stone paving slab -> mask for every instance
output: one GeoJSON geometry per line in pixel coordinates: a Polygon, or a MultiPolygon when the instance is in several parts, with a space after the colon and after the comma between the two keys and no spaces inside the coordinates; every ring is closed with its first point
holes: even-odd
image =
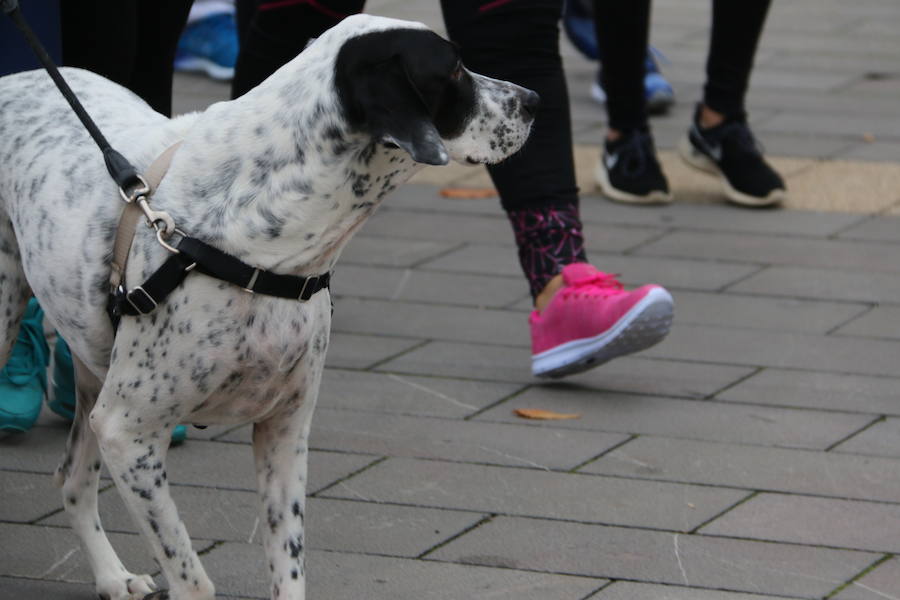
{"type": "MultiPolygon", "coordinates": [[[[665,281],[668,288],[681,289],[717,290],[745,279],[760,270],[761,266],[706,259],[687,259],[651,258],[644,256],[591,253],[589,257],[599,268],[608,272],[620,273],[625,284],[636,285],[651,282],[665,281]]],[[[512,273],[519,268],[514,253],[491,253],[483,247],[469,245],[422,265],[424,269],[452,272],[501,275],[512,273]]]]}
{"type": "MultiPolygon", "coordinates": [[[[80,543],[74,533],[68,528],[0,523],[0,576],[10,576],[53,581],[63,581],[79,583],[92,583],[92,576],[86,557],[80,548],[80,543]]],[[[108,538],[123,562],[133,573],[156,573],[157,567],[143,541],[138,535],[110,533],[108,538]]],[[[208,548],[211,544],[207,542],[194,546],[198,551],[208,548]]]]}
{"type": "Polygon", "coordinates": [[[729,291],[770,296],[781,296],[816,299],[827,298],[836,301],[862,302],[896,304],[900,298],[900,279],[883,273],[877,273],[854,270],[841,270],[825,268],[814,268],[770,266],[728,287],[729,291]]]}
{"type": "Polygon", "coordinates": [[[780,211],[736,211],[735,206],[715,205],[677,204],[654,207],[637,207],[609,202],[598,195],[583,195],[580,203],[582,219],[589,222],[666,227],[693,231],[716,232],[754,233],[770,235],[797,235],[811,237],[830,237],[866,220],[859,215],[843,213],[780,211]]]}
{"type": "Polygon", "coordinates": [[[720,486],[728,486],[747,490],[770,491],[900,503],[900,479],[896,473],[896,459],[856,456],[839,453],[718,443],[650,436],[640,436],[580,468],[579,472],[720,486]]]}
{"type": "MultiPolygon", "coordinates": [[[[216,442],[193,441],[189,444],[169,453],[167,473],[170,483],[237,490],[256,491],[256,479],[252,449],[244,444],[216,442]]],[[[309,458],[309,492],[314,491],[348,475],[372,462],[374,457],[344,453],[319,452],[311,451],[309,458]]]]}
{"type": "Polygon", "coordinates": [[[429,558],[471,564],[492,565],[501,564],[514,568],[660,583],[667,583],[714,589],[815,599],[821,598],[876,561],[880,555],[872,553],[786,544],[739,540],[607,526],[553,522],[545,520],[499,517],[438,549],[429,558]]]}
{"type": "Polygon", "coordinates": [[[844,589],[834,597],[838,600],[882,600],[889,599],[900,587],[900,559],[894,558],[878,566],[844,589]]]}
{"type": "MultiPolygon", "coordinates": [[[[55,485],[52,477],[46,474],[8,472],[3,474],[3,485],[0,489],[0,522],[27,523],[33,522],[55,511],[61,510],[63,506],[61,492],[55,485]]],[[[104,485],[111,485],[107,480],[104,485]]]]}
{"type": "Polygon", "coordinates": [[[708,326],[704,325],[676,324],[665,341],[646,351],[647,356],[681,360],[840,372],[867,375],[894,375],[900,372],[900,354],[895,353],[896,343],[888,340],[868,339],[708,326]]]}
{"type": "Polygon", "coordinates": [[[678,323],[711,325],[748,328],[763,330],[791,331],[823,334],[828,333],[869,310],[869,305],[860,304],[834,303],[794,299],[777,299],[727,294],[704,293],[689,291],[679,291],[674,294],[678,323]]]}
{"type": "Polygon", "coordinates": [[[416,302],[501,308],[526,297],[530,298],[527,287],[520,277],[504,277],[493,275],[465,275],[396,268],[364,267],[343,264],[331,282],[335,298],[349,297],[416,302]]]}
{"type": "Polygon", "coordinates": [[[748,262],[790,266],[825,267],[836,269],[855,269],[873,272],[896,273],[900,270],[900,247],[894,244],[813,239],[794,237],[710,233],[700,236],[692,232],[677,231],[641,248],[638,253],[642,255],[658,255],[668,257],[706,258],[711,256],[737,262],[748,262]]]}
{"type": "MultiPolygon", "coordinates": [[[[582,600],[607,583],[605,579],[528,572],[516,570],[465,566],[407,559],[313,551],[308,556],[308,597],[338,600],[395,600],[399,599],[454,600],[465,598],[475,600],[582,600]]],[[[261,547],[229,543],[216,548],[205,557],[208,573],[217,583],[217,591],[241,598],[267,598],[268,584],[261,547]]]]}
{"type": "Polygon", "coordinates": [[[436,339],[483,343],[501,343],[513,345],[530,346],[530,339],[526,326],[527,318],[519,312],[476,307],[436,306],[402,302],[351,298],[346,298],[336,307],[332,323],[333,331],[341,333],[358,333],[372,335],[393,335],[423,339],[436,339]],[[378,319],[371,317],[377,314],[378,319]]]}
{"type": "Polygon", "coordinates": [[[836,334],[877,338],[900,339],[900,306],[878,306],[836,330],[836,334]]]}
{"type": "Polygon", "coordinates": [[[342,253],[342,262],[349,264],[396,267],[411,267],[425,260],[439,256],[458,246],[460,243],[454,243],[427,241],[404,240],[356,235],[347,245],[342,253]]]}
{"type": "MultiPolygon", "coordinates": [[[[310,447],[320,450],[387,456],[433,459],[554,470],[569,470],[628,439],[628,435],[577,431],[554,430],[538,431],[528,425],[466,422],[443,419],[337,411],[324,408],[317,411],[313,430],[310,437],[310,447]]],[[[245,429],[220,438],[226,441],[250,443],[250,431],[245,429]]]]}
{"type": "Polygon", "coordinates": [[[856,225],[842,231],[837,237],[840,239],[853,239],[873,241],[893,242],[896,243],[900,242],[900,218],[882,215],[864,220],[856,225]]]}
{"type": "Polygon", "coordinates": [[[522,389],[521,385],[506,383],[443,378],[434,376],[424,377],[331,369],[326,369],[321,386],[318,407],[325,408],[356,410],[381,414],[408,414],[424,416],[455,417],[459,418],[473,414],[502,399],[522,389]]]}
{"type": "MultiPolygon", "coordinates": [[[[307,545],[313,549],[397,556],[416,557],[447,539],[475,525],[483,516],[478,513],[401,507],[331,499],[308,498],[306,507],[307,545]]],[[[247,544],[260,544],[259,502],[256,492],[205,489],[174,485],[171,496],[177,503],[182,520],[189,525],[193,540],[237,542],[247,544]]],[[[100,494],[100,509],[104,516],[104,528],[109,532],[137,534],[138,530],[114,489],[100,494]]],[[[37,524],[67,528],[69,524],[66,514],[58,514],[37,524]]]]}
{"type": "MultiPolygon", "coordinates": [[[[585,393],[599,393],[613,391],[698,398],[706,397],[753,373],[753,368],[719,365],[704,365],[682,361],[652,360],[641,357],[624,357],[604,366],[603,370],[586,372],[556,383],[544,382],[539,389],[547,389],[550,396],[554,395],[554,390],[579,390],[585,393]]],[[[530,373],[529,351],[521,348],[442,342],[433,342],[379,366],[378,370],[398,373],[452,376],[492,381],[518,382],[524,384],[538,384],[530,373]]]]}
{"type": "Polygon", "coordinates": [[[535,387],[477,416],[477,420],[508,422],[515,420],[512,410],[516,408],[543,408],[551,404],[556,411],[581,415],[580,419],[564,421],[560,427],[684,438],[689,439],[824,450],[855,433],[875,420],[873,416],[808,410],[800,410],[714,402],[596,392],[592,390],[561,388],[549,393],[541,388],[535,387]]]}
{"type": "Polygon", "coordinates": [[[326,363],[329,367],[364,369],[371,367],[420,345],[422,340],[398,337],[377,337],[358,335],[354,333],[336,331],[334,327],[331,332],[326,363]]]}
{"type": "Polygon", "coordinates": [[[656,600],[761,600],[765,598],[772,600],[786,600],[786,597],[766,596],[751,594],[706,590],[693,587],[647,584],[624,581],[614,583],[604,589],[591,600],[633,600],[637,598],[644,598],[656,600]]]}
{"type": "Polygon", "coordinates": [[[896,400],[900,379],[885,377],[871,377],[823,372],[816,372],[774,369],[766,369],[717,394],[718,400],[756,404],[852,411],[874,415],[887,414],[900,416],[900,403],[896,400]]]}
{"type": "Polygon", "coordinates": [[[40,600],[96,600],[96,593],[93,584],[80,584],[71,582],[61,583],[19,578],[0,577],[0,597],[12,599],[27,598],[40,598],[40,600]]]}
{"type": "Polygon", "coordinates": [[[896,534],[900,527],[900,505],[829,498],[820,498],[768,493],[755,496],[698,531],[706,534],[862,550],[895,553],[900,549],[900,540],[896,534]]]}
{"type": "Polygon", "coordinates": [[[327,497],[364,498],[370,501],[472,511],[622,525],[632,525],[678,531],[689,531],[749,496],[743,491],[687,485],[552,472],[530,469],[514,469],[395,458],[383,462],[323,492],[327,497]]]}
{"type": "Polygon", "coordinates": [[[887,418],[876,423],[870,427],[839,445],[835,448],[837,451],[869,455],[888,456],[900,459],[900,418],[887,418]]]}

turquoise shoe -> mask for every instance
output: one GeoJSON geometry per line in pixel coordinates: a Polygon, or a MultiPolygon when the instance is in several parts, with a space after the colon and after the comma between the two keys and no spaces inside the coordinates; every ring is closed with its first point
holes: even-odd
{"type": "Polygon", "coordinates": [[[177,425],[173,431],[171,438],[171,445],[176,446],[182,444],[186,440],[187,436],[187,425],[177,425]]]}
{"type": "Polygon", "coordinates": [[[47,387],[46,372],[49,350],[44,334],[43,325],[43,311],[36,300],[32,298],[29,302],[20,325],[18,336],[8,361],[0,373],[0,429],[24,432],[30,429],[38,418],[47,387]]]}
{"type": "MultiPolygon", "coordinates": [[[[76,405],[76,399],[74,373],[74,367],[70,350],[63,338],[57,337],[54,353],[54,366],[52,380],[52,392],[48,406],[56,413],[70,421],[74,419],[74,413],[76,405]]],[[[171,445],[178,445],[184,442],[187,436],[187,427],[183,425],[177,425],[172,434],[171,445]]]]}

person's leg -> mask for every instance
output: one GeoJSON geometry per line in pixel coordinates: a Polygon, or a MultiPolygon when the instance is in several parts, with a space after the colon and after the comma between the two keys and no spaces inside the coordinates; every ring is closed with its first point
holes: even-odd
{"type": "Polygon", "coordinates": [[[594,0],[595,23],[599,53],[602,59],[602,85],[606,95],[608,125],[603,156],[595,172],[596,180],[604,195],[613,200],[626,203],[651,204],[671,202],[667,181],[656,158],[655,146],[649,131],[644,81],[651,4],[650,0],[594,0]]]}
{"type": "Polygon", "coordinates": [[[757,48],[771,0],[747,0],[739,3],[726,0],[714,0],[711,38],[706,68],[707,80],[704,89],[704,106],[721,117],[710,114],[706,115],[706,121],[700,124],[707,127],[718,125],[725,117],[745,118],[744,102],[757,48]]]}
{"type": "Polygon", "coordinates": [[[767,164],[748,126],[745,99],[756,50],[771,0],[752,0],[736,3],[725,0],[714,0],[712,29],[707,66],[707,81],[704,88],[703,101],[698,105],[691,128],[679,145],[679,153],[691,165],[720,177],[726,198],[738,205],[755,207],[770,206],[782,202],[786,195],[784,182],[778,173],[767,164]]]}
{"type": "Polygon", "coordinates": [[[446,25],[452,39],[460,44],[464,62],[473,71],[519,84],[539,92],[542,100],[529,141],[519,154],[489,169],[515,233],[521,265],[529,282],[536,306],[529,319],[532,341],[532,371],[536,376],[557,377],[577,373],[624,354],[639,351],[660,341],[667,334],[672,315],[672,302],[668,292],[657,286],[646,286],[629,293],[613,277],[586,263],[575,181],[568,99],[558,45],[561,4],[560,0],[445,0],[442,4],[446,25]]]}
{"type": "Polygon", "coordinates": [[[624,133],[636,130],[646,130],[648,125],[643,84],[648,43],[651,0],[594,0],[594,23],[596,30],[599,55],[602,59],[602,84],[607,96],[608,129],[607,138],[615,141],[624,133]]]}
{"type": "Polygon", "coordinates": [[[97,73],[117,83],[127,86],[131,80],[137,48],[136,28],[137,14],[137,0],[122,0],[115,2],[106,2],[99,0],[60,1],[62,48],[63,65],[83,68],[97,73]]]}
{"type": "Polygon", "coordinates": [[[112,3],[99,0],[80,0],[76,2],[61,2],[61,18],[63,61],[65,65],[84,68],[100,74],[128,88],[140,96],[157,111],[168,116],[171,112],[173,63],[178,39],[190,8],[191,0],[161,0],[150,2],[139,0],[120,0],[112,3]]]}
{"type": "Polygon", "coordinates": [[[232,84],[232,98],[239,97],[260,83],[275,71],[302,51],[308,42],[347,16],[361,12],[366,0],[320,0],[313,2],[302,0],[256,0],[254,7],[248,0],[239,0],[238,7],[239,52],[232,84]]]}
{"type": "Polygon", "coordinates": [[[178,41],[187,20],[192,0],[158,0],[151,2],[138,0],[137,40],[138,44],[132,75],[127,87],[147,101],[155,110],[167,116],[171,116],[174,63],[178,41]]]}
{"type": "Polygon", "coordinates": [[[514,82],[537,92],[541,98],[541,105],[529,140],[519,153],[503,163],[489,168],[513,227],[519,251],[519,259],[535,299],[566,264],[585,261],[573,159],[568,95],[558,47],[559,34],[558,25],[562,4],[560,0],[513,0],[504,3],[475,0],[445,0],[442,4],[445,22],[451,39],[460,44],[464,63],[474,72],[514,82]]]}

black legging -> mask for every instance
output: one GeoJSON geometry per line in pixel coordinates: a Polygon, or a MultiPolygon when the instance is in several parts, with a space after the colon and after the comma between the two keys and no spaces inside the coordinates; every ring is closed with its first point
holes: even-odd
{"type": "MultiPolygon", "coordinates": [[[[604,57],[602,68],[603,85],[606,93],[610,128],[620,131],[628,131],[647,128],[647,120],[643,83],[645,58],[648,39],[651,0],[594,0],[595,21],[600,55],[604,57]]],[[[728,117],[745,119],[745,97],[757,47],[771,0],[713,0],[712,30],[708,53],[703,101],[706,106],[728,117]]]]}
{"type": "Polygon", "coordinates": [[[104,0],[61,0],[60,5],[63,61],[65,65],[84,68],[98,73],[128,88],[144,99],[157,111],[167,116],[171,114],[173,65],[178,39],[187,19],[192,0],[118,0],[111,2],[104,0]]]}
{"type": "MultiPolygon", "coordinates": [[[[522,265],[534,296],[567,264],[585,260],[573,158],[568,96],[558,45],[562,0],[442,0],[443,15],[450,37],[460,45],[465,64],[475,72],[516,83],[537,91],[541,97],[541,107],[530,138],[522,152],[499,165],[488,168],[512,224],[522,265]]],[[[347,16],[363,10],[364,0],[237,0],[238,20],[241,48],[232,89],[233,98],[243,94],[301,51],[309,40],[347,16]]]]}

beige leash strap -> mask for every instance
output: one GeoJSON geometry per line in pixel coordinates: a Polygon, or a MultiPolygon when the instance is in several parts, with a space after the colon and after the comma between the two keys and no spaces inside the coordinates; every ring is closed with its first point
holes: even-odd
{"type": "MultiPolygon", "coordinates": [[[[126,264],[136,231],[137,225],[144,214],[136,200],[126,204],[121,216],[114,244],[110,278],[109,280],[111,289],[115,290],[120,284],[124,277],[126,264]]],[[[168,169],[172,159],[182,142],[179,141],[168,148],[153,161],[143,175],[150,189],[148,197],[154,193],[165,175],[168,169]]]]}

